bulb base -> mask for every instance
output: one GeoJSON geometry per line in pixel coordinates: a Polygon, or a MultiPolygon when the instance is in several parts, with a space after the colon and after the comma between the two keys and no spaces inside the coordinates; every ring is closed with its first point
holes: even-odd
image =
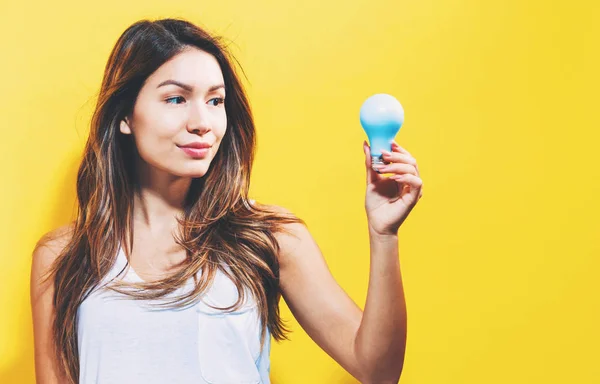
{"type": "Polygon", "coordinates": [[[374,167],[380,165],[385,165],[385,163],[383,160],[382,156],[371,156],[372,160],[372,164],[371,165],[373,170],[379,173],[381,173],[374,167]]]}

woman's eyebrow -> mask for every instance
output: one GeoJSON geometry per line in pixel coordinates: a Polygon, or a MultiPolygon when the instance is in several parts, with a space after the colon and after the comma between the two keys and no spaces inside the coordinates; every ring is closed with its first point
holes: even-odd
{"type": "MultiPolygon", "coordinates": [[[[184,89],[189,92],[192,92],[193,88],[193,86],[179,82],[179,81],[169,79],[162,82],[156,87],[159,88],[162,86],[171,85],[175,85],[179,87],[184,89]]],[[[223,84],[212,85],[207,91],[212,92],[222,88],[223,89],[225,89],[225,85],[223,84]]]]}

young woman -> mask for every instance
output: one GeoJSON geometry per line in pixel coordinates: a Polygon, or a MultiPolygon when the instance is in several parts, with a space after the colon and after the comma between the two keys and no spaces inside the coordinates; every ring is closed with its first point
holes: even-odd
{"type": "Polygon", "coordinates": [[[383,156],[388,165],[376,172],[371,169],[369,145],[363,143],[367,181],[365,205],[369,225],[371,264],[369,288],[364,313],[333,279],[321,253],[303,222],[285,208],[259,204],[247,198],[255,145],[255,129],[247,98],[221,41],[184,20],[165,19],[133,23],[119,38],[108,61],[77,179],[78,215],[74,222],[42,236],[33,253],[31,296],[34,330],[37,383],[213,383],[269,383],[270,336],[282,341],[286,332],[277,305],[282,294],[303,329],[339,364],[363,383],[397,383],[403,366],[406,338],[406,315],[398,252],[398,229],[421,196],[422,184],[415,159],[397,144],[383,156]],[[395,174],[386,178],[378,171],[395,174]]]}

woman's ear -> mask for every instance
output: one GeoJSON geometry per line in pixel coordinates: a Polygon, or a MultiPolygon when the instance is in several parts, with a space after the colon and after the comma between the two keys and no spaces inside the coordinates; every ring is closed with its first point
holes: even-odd
{"type": "Polygon", "coordinates": [[[132,133],[130,125],[129,120],[126,116],[120,123],[120,132],[124,134],[130,134],[132,133]]]}

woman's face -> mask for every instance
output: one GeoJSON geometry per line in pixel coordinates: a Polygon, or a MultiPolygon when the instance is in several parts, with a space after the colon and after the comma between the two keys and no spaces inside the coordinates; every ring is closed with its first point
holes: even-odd
{"type": "Polygon", "coordinates": [[[120,122],[120,131],[124,134],[132,134],[143,166],[149,166],[182,177],[201,177],[205,175],[213,158],[216,154],[227,127],[227,118],[224,104],[225,92],[223,75],[215,56],[195,48],[189,48],[162,65],[146,80],[137,97],[132,114],[120,122]],[[206,144],[207,149],[190,149],[184,147],[192,144],[206,144]]]}

